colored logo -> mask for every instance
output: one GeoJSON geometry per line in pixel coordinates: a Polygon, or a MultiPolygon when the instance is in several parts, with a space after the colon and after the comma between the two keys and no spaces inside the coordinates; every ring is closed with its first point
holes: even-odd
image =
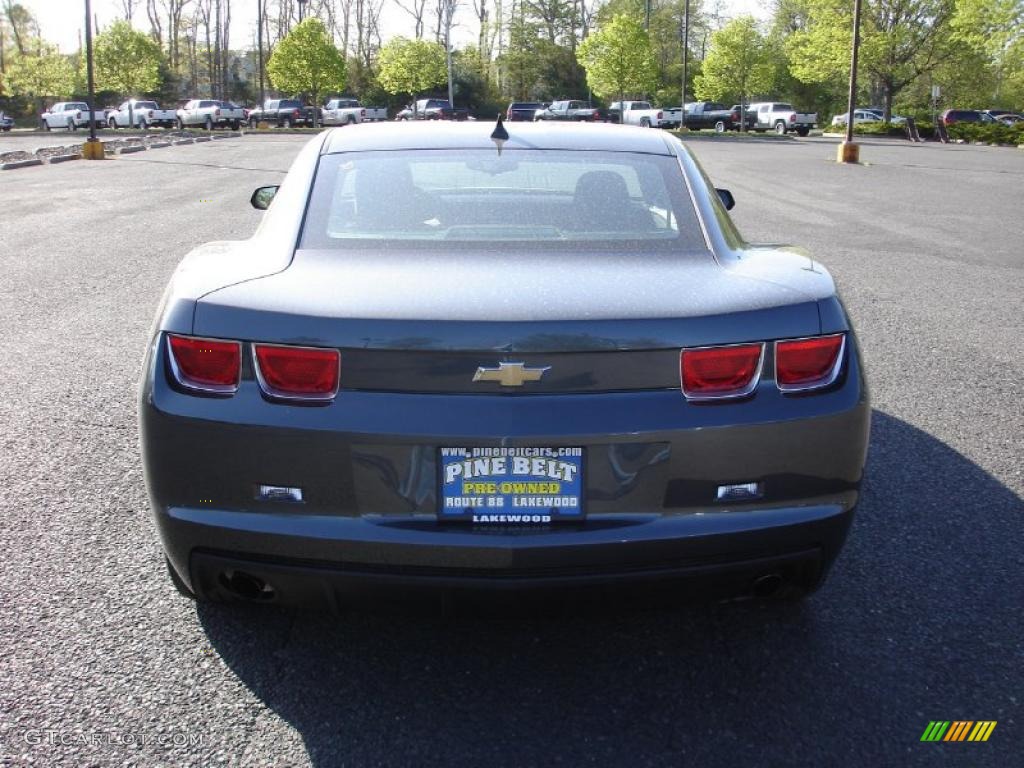
{"type": "Polygon", "coordinates": [[[966,741],[977,742],[988,741],[998,721],[930,721],[921,738],[921,742],[955,741],[959,742],[966,741]]]}

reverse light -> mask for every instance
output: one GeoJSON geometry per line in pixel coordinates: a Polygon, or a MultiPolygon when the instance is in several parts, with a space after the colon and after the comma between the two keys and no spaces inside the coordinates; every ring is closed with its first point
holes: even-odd
{"type": "Polygon", "coordinates": [[[756,482],[738,483],[717,486],[716,496],[716,500],[721,501],[739,501],[760,498],[763,494],[762,483],[756,482]]]}
{"type": "Polygon", "coordinates": [[[285,400],[330,401],[337,395],[340,382],[340,352],[330,349],[262,344],[253,344],[253,350],[256,376],[262,390],[268,397],[285,400]]]}
{"type": "Polygon", "coordinates": [[[776,342],[775,361],[777,387],[784,392],[798,392],[822,388],[831,385],[838,377],[842,364],[842,354],[845,344],[845,334],[833,335],[781,341],[776,342]]]}
{"type": "Polygon", "coordinates": [[[763,361],[764,343],[753,343],[711,347],[683,349],[680,356],[680,370],[682,391],[688,400],[708,400],[743,397],[750,394],[756,387],[763,361]]]}
{"type": "Polygon", "coordinates": [[[229,395],[237,391],[241,367],[241,342],[168,334],[168,346],[170,367],[175,380],[183,387],[190,390],[212,394],[229,395]]]}

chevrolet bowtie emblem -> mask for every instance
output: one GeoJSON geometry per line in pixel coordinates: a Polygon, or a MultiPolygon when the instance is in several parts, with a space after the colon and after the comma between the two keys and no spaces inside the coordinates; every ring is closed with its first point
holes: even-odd
{"type": "Polygon", "coordinates": [[[478,367],[473,378],[474,382],[482,381],[498,383],[502,386],[521,386],[527,382],[539,381],[550,366],[535,368],[527,368],[523,362],[510,363],[500,362],[497,368],[478,367]]]}

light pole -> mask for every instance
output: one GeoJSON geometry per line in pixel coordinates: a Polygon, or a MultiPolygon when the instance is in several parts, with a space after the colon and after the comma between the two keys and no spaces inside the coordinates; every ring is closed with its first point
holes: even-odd
{"type": "Polygon", "coordinates": [[[685,129],[686,106],[688,63],[688,44],[689,22],[689,0],[685,0],[683,23],[682,50],[682,72],[681,95],[682,100],[681,107],[681,115],[680,130],[685,129]]]}
{"type": "Polygon", "coordinates": [[[259,105],[262,109],[265,100],[264,83],[263,35],[264,9],[264,0],[257,0],[258,25],[258,44],[257,44],[258,58],[259,105]]]}
{"type": "Polygon", "coordinates": [[[853,142],[854,117],[856,96],[858,53],[860,37],[859,32],[859,25],[861,13],[861,0],[854,0],[853,29],[851,59],[851,66],[849,82],[847,121],[845,139],[839,146],[837,153],[837,162],[846,163],[859,163],[859,146],[853,142]]]}
{"type": "Polygon", "coordinates": [[[84,145],[82,154],[83,158],[93,160],[104,159],[103,144],[97,139],[95,129],[95,113],[94,104],[95,100],[93,63],[91,5],[90,0],[85,0],[85,28],[86,52],[89,117],[89,137],[84,145]]]}

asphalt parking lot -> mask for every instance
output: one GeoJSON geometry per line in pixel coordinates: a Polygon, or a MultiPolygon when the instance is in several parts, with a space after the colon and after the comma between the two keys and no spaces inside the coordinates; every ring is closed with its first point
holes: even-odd
{"type": "Polygon", "coordinates": [[[1024,259],[1020,220],[1024,151],[1003,148],[867,143],[860,167],[836,166],[833,141],[698,140],[692,143],[709,176],[736,196],[735,220],[749,240],[794,242],[810,249],[834,272],[859,333],[875,406],[865,492],[850,540],[825,588],[800,606],[753,602],[648,606],[613,601],[602,611],[549,610],[502,615],[355,613],[339,617],[286,610],[194,605],[178,597],[166,578],[142,483],[135,420],[136,383],[153,313],[176,261],[200,242],[248,237],[261,218],[247,203],[253,187],[279,181],[305,136],[261,136],[6,172],[0,180],[0,421],[0,639],[0,764],[61,766],[688,765],[1012,765],[1023,752],[1024,614],[1022,403],[1024,259]],[[921,744],[922,731],[933,720],[997,720],[987,743],[921,744]]]}

